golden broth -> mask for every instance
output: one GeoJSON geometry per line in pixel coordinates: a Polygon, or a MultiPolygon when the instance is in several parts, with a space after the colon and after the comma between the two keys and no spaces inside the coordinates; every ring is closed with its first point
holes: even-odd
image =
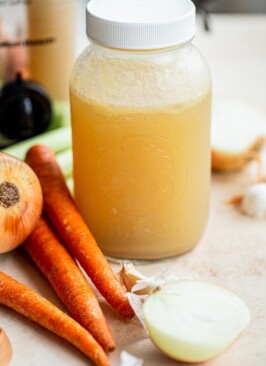
{"type": "Polygon", "coordinates": [[[210,92],[199,99],[189,103],[162,107],[129,107],[100,104],[86,99],[72,88],[71,93],[75,198],[81,213],[100,246],[106,255],[117,257],[150,259],[165,257],[182,253],[192,248],[199,241],[207,221],[210,173],[210,92]]]}

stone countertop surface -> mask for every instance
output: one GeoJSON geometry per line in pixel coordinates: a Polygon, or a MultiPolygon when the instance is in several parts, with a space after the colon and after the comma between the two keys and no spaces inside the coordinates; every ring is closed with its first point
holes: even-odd
{"type": "MultiPolygon", "coordinates": [[[[235,208],[225,202],[234,195],[241,193],[246,186],[253,181],[256,166],[252,164],[242,172],[226,175],[212,174],[210,217],[204,237],[194,250],[182,256],[161,261],[137,263],[137,268],[147,275],[152,275],[166,268],[180,276],[188,276],[195,279],[202,279],[227,286],[240,295],[249,306],[252,318],[249,326],[236,343],[222,355],[211,361],[207,362],[205,366],[265,366],[266,361],[266,220],[257,220],[244,216],[235,208]]],[[[217,15],[212,17],[212,33],[207,34],[202,31],[201,19],[199,19],[198,32],[194,42],[205,56],[209,63],[213,76],[214,96],[227,95],[242,97],[264,108],[266,104],[266,16],[233,16],[217,15]]],[[[10,366],[83,366],[91,364],[89,360],[66,342],[9,309],[0,306],[0,326],[6,331],[13,345],[14,353],[10,366]]],[[[155,347],[149,339],[137,319],[126,321],[120,319],[99,296],[101,304],[117,343],[117,350],[110,354],[110,366],[119,366],[120,350],[125,350],[144,360],[144,366],[176,366],[181,364],[168,358],[155,347]]],[[[0,256],[0,270],[12,276],[35,290],[60,308],[65,310],[49,285],[28,258],[18,249],[11,253],[0,256]]],[[[113,266],[116,272],[119,267],[115,262],[113,266]]]]}

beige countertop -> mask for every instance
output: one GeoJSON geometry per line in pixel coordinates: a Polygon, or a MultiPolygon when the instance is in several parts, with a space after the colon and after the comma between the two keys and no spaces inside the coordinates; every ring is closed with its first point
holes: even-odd
{"type": "MultiPolygon", "coordinates": [[[[237,342],[224,354],[205,364],[209,366],[265,366],[266,362],[266,221],[255,220],[242,215],[237,209],[224,202],[235,194],[239,194],[253,179],[255,166],[251,164],[244,172],[231,175],[212,175],[210,216],[207,229],[203,238],[195,250],[180,257],[157,262],[137,264],[137,268],[147,275],[154,274],[166,267],[178,275],[207,280],[227,286],[241,295],[250,308],[252,317],[250,325],[237,342]]],[[[205,34],[199,29],[195,42],[206,57],[212,70],[214,85],[214,96],[225,95],[240,96],[265,108],[266,94],[266,16],[214,16],[213,21],[213,33],[205,34]]],[[[4,328],[11,340],[14,350],[11,366],[75,366],[90,365],[89,360],[64,341],[7,308],[0,307],[0,326],[4,328]]],[[[125,350],[144,360],[144,366],[174,366],[179,364],[169,359],[156,349],[137,320],[124,321],[117,317],[109,307],[101,300],[103,308],[118,345],[117,350],[110,355],[111,366],[119,366],[120,350],[125,350]]],[[[59,307],[64,309],[46,281],[24,254],[17,250],[11,253],[0,256],[0,270],[3,271],[31,287],[59,307]]],[[[114,264],[114,269],[118,270],[118,266],[114,264]]]]}

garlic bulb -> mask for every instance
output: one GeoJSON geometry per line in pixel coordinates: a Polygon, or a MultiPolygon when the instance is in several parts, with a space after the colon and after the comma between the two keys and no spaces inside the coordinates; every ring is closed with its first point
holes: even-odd
{"type": "Polygon", "coordinates": [[[260,182],[252,185],[246,189],[242,198],[241,202],[240,207],[243,213],[247,215],[255,217],[260,219],[265,218],[266,218],[266,183],[264,182],[260,182]]]}

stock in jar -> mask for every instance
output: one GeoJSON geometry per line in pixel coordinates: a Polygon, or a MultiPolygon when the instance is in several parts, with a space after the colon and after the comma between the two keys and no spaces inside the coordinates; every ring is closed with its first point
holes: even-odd
{"type": "Polygon", "coordinates": [[[210,131],[211,83],[209,71],[204,59],[190,42],[195,34],[195,6],[188,0],[91,0],[87,6],[87,33],[90,43],[75,63],[71,77],[71,107],[72,121],[75,200],[82,215],[104,253],[109,256],[120,258],[145,259],[158,259],[183,253],[191,249],[199,242],[207,222],[210,178],[210,131]]]}

